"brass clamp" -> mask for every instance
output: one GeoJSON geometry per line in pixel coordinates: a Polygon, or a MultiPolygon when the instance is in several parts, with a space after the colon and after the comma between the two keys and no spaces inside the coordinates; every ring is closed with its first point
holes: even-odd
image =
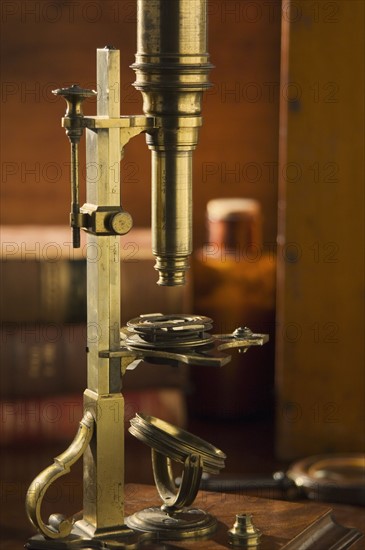
{"type": "Polygon", "coordinates": [[[77,213],[70,212],[70,227],[75,228],[82,229],[89,233],[100,236],[123,235],[127,234],[131,229],[133,225],[133,220],[131,215],[120,206],[98,206],[93,204],[85,203],[77,213]]]}
{"type": "Polygon", "coordinates": [[[65,116],[61,120],[71,145],[71,201],[70,224],[72,231],[73,248],[80,248],[80,229],[82,228],[91,233],[100,236],[123,235],[129,232],[132,226],[132,218],[130,214],[123,210],[122,206],[100,206],[86,203],[80,209],[79,200],[79,156],[78,145],[85,129],[96,131],[109,129],[119,129],[119,146],[122,158],[123,149],[130,139],[143,132],[152,131],[156,122],[154,118],[141,115],[114,117],[103,116],[85,117],[82,108],[83,101],[88,98],[94,97],[98,94],[93,90],[85,89],[75,84],[67,88],[55,89],[53,93],[64,98],[67,105],[65,116]]]}
{"type": "Polygon", "coordinates": [[[98,206],[93,204],[85,203],[80,209],[80,215],[78,222],[83,229],[88,232],[99,236],[116,235],[124,235],[130,231],[133,225],[132,216],[121,207],[111,206],[98,206]]]}

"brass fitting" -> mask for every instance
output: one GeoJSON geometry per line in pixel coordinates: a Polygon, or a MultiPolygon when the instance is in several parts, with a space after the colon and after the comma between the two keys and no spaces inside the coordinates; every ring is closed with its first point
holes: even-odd
{"type": "Polygon", "coordinates": [[[261,532],[253,525],[252,518],[251,514],[237,514],[233,528],[228,531],[229,541],[230,545],[238,547],[247,548],[258,548],[259,542],[260,542],[261,532]]]}

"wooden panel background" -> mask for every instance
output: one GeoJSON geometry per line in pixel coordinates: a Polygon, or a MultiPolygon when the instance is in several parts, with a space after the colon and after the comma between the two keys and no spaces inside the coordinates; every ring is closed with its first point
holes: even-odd
{"type": "Polygon", "coordinates": [[[282,87],[288,90],[288,102],[282,94],[280,129],[279,206],[279,250],[277,342],[278,432],[277,448],[280,457],[290,459],[307,454],[340,451],[364,451],[365,426],[364,417],[364,227],[364,2],[360,0],[328,2],[309,2],[305,0],[294,0],[290,17],[283,21],[282,87]]]}

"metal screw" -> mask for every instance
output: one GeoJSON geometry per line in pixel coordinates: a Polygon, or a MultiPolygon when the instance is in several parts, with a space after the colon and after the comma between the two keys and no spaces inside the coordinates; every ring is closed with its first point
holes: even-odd
{"type": "Polygon", "coordinates": [[[236,338],[242,338],[251,336],[253,334],[251,330],[247,327],[239,327],[234,330],[233,335],[236,338]]]}
{"type": "Polygon", "coordinates": [[[235,524],[234,522],[233,528],[228,531],[229,543],[234,546],[240,546],[244,548],[257,548],[261,536],[261,532],[253,525],[252,520],[252,514],[237,514],[235,524]]]}

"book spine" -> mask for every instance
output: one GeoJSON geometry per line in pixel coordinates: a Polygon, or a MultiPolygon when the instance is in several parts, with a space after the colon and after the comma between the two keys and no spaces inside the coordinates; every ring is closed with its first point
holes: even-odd
{"type": "MultiPolygon", "coordinates": [[[[7,399],[24,398],[72,393],[83,393],[87,383],[87,324],[41,323],[9,323],[0,323],[0,399],[7,399]]],[[[168,365],[150,365],[142,362],[134,371],[127,371],[123,379],[123,388],[130,391],[152,388],[183,388],[186,384],[187,371],[183,366],[175,367],[168,365]]]]}
{"type": "Polygon", "coordinates": [[[62,259],[56,261],[18,260],[8,261],[0,260],[0,269],[1,283],[0,288],[1,322],[52,322],[75,323],[86,322],[86,260],[67,260],[62,259]]]}
{"type": "Polygon", "coordinates": [[[87,336],[87,324],[35,323],[8,323],[0,323],[0,337],[1,341],[0,352],[0,399],[58,394],[71,392],[82,393],[86,385],[87,358],[86,354],[87,336]]]}

